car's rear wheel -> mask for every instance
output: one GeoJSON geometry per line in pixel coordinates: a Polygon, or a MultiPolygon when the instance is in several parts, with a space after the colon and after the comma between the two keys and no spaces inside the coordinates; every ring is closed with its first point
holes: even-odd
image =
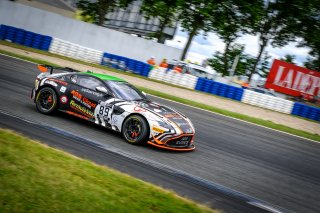
{"type": "Polygon", "coordinates": [[[44,114],[52,114],[55,110],[57,106],[57,97],[56,93],[52,88],[48,87],[45,87],[41,89],[40,90],[37,94],[36,99],[36,107],[38,111],[44,114]]]}
{"type": "Polygon", "coordinates": [[[131,144],[137,144],[141,145],[146,143],[148,139],[149,133],[149,127],[146,120],[141,116],[139,115],[130,115],[125,121],[123,125],[122,132],[123,135],[126,141],[131,144]]]}

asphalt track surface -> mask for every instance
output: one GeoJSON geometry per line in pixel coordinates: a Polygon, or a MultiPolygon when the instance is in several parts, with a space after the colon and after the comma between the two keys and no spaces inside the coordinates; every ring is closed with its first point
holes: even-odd
{"type": "MultiPolygon", "coordinates": [[[[66,115],[59,113],[55,116],[46,116],[38,113],[29,97],[35,78],[38,73],[34,64],[28,63],[0,55],[0,110],[17,115],[22,118],[55,127],[83,138],[87,138],[96,142],[148,160],[189,174],[227,187],[292,212],[319,212],[320,206],[320,144],[315,142],[293,136],[236,120],[176,103],[153,97],[151,99],[179,110],[190,118],[196,127],[196,144],[197,148],[195,152],[179,153],[159,150],[148,146],[144,147],[131,145],[124,142],[121,135],[66,115]]],[[[143,179],[173,190],[194,200],[232,212],[258,212],[259,210],[244,204],[243,201],[205,187],[192,183],[156,168],[126,158],[120,155],[109,155],[101,150],[75,141],[67,143],[72,139],[54,134],[48,130],[34,129],[31,124],[28,125],[3,115],[0,116],[0,126],[11,128],[43,141],[47,140],[48,144],[68,151],[75,154],[118,169],[143,179]]]]}

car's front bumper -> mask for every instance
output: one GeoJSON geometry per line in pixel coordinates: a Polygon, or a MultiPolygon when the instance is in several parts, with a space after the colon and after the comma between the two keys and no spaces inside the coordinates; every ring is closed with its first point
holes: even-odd
{"type": "Polygon", "coordinates": [[[149,144],[156,147],[169,150],[180,151],[191,151],[195,149],[195,146],[193,142],[194,134],[184,134],[177,136],[173,136],[166,139],[166,141],[164,141],[160,140],[153,136],[152,137],[148,142],[148,144],[149,144]],[[189,140],[188,141],[184,141],[183,139],[185,138],[189,140]]]}
{"type": "Polygon", "coordinates": [[[147,143],[158,148],[170,150],[177,151],[193,151],[195,149],[195,145],[193,144],[192,144],[187,147],[171,147],[164,144],[160,145],[160,144],[153,143],[155,142],[148,141],[147,143]]]}

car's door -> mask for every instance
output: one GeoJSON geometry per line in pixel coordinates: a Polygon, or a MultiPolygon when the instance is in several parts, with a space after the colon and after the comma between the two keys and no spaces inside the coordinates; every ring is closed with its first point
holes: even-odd
{"type": "MultiPolygon", "coordinates": [[[[85,117],[92,121],[97,121],[97,108],[100,103],[112,98],[112,96],[105,94],[107,93],[100,92],[95,89],[98,87],[103,87],[107,89],[104,83],[97,78],[86,75],[80,75],[76,74],[72,76],[71,75],[70,80],[72,84],[70,92],[70,109],[75,113],[80,114],[85,117]]],[[[103,111],[102,116],[105,115],[103,111]]]]}

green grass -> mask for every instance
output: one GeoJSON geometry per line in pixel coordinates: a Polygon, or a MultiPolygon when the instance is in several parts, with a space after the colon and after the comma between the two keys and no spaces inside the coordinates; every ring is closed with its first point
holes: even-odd
{"type": "Polygon", "coordinates": [[[7,130],[0,129],[0,212],[131,212],[215,212],[209,208],[195,203],[170,192],[137,179],[108,168],[97,165],[89,161],[80,159],[63,152],[33,141],[7,130]]]}
{"type": "MultiPolygon", "coordinates": [[[[317,141],[320,141],[320,135],[311,133],[304,131],[285,126],[286,125],[277,124],[270,121],[252,117],[238,113],[232,112],[193,101],[157,91],[142,87],[137,87],[139,88],[147,93],[164,98],[186,104],[217,113],[232,117],[267,127],[285,132],[317,141]]],[[[183,88],[178,86],[169,84],[137,75],[125,72],[110,68],[107,68],[103,66],[89,63],[50,53],[43,51],[11,43],[10,42],[0,41],[0,44],[6,45],[24,50],[38,53],[63,59],[83,64],[92,66],[110,71],[115,72],[148,80],[148,81],[162,83],[160,84],[173,86],[179,88],[183,88]]],[[[37,63],[50,64],[50,62],[34,59],[32,58],[10,53],[13,56],[27,60],[37,63]]],[[[315,121],[300,117],[294,116],[295,117],[313,122],[315,121]]],[[[0,50],[0,52],[5,54],[9,53],[8,51],[0,50]]],[[[203,93],[201,92],[192,90],[192,91],[199,93],[203,93]]],[[[226,98],[215,96],[216,97],[225,99],[226,98]]],[[[229,99],[227,100],[233,101],[229,99]]]]}

